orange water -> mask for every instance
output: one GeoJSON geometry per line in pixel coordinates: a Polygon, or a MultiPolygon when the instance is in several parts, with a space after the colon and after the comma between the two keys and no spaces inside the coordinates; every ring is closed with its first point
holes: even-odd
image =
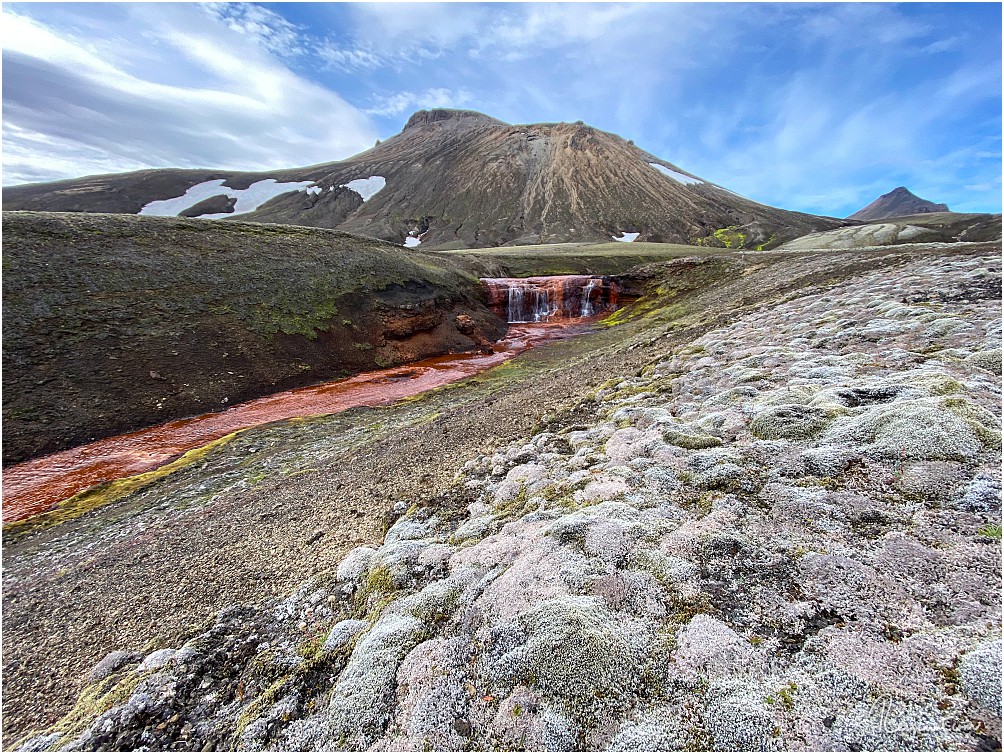
{"type": "Polygon", "coordinates": [[[479,373],[511,358],[537,344],[586,332],[596,318],[573,321],[511,325],[505,339],[494,345],[492,354],[454,354],[436,357],[398,367],[359,374],[349,378],[274,394],[233,406],[224,411],[187,418],[101,440],[13,466],[2,472],[2,521],[7,523],[45,512],[76,493],[101,483],[155,469],[184,453],[233,432],[277,420],[341,412],[354,407],[384,405],[479,373]]]}

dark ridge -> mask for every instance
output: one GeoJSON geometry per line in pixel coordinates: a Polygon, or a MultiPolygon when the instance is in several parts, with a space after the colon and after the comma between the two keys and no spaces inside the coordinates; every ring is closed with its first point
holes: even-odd
{"type": "Polygon", "coordinates": [[[859,220],[873,220],[917,214],[950,211],[947,205],[932,202],[918,197],[905,187],[900,186],[880,197],[862,209],[847,217],[848,219],[859,220]]]}
{"type": "Polygon", "coordinates": [[[414,127],[445,121],[466,121],[471,123],[476,122],[493,125],[509,125],[504,122],[481,113],[469,110],[441,109],[417,111],[411,116],[405,126],[405,130],[414,127]]]}

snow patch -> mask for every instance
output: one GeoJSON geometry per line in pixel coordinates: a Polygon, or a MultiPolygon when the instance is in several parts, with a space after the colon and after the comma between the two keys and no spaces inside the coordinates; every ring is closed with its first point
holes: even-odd
{"type": "Polygon", "coordinates": [[[358,193],[364,202],[368,200],[374,195],[384,188],[386,184],[385,178],[381,176],[370,176],[369,178],[357,179],[341,185],[342,186],[358,193]]]}
{"type": "Polygon", "coordinates": [[[238,191],[231,190],[230,196],[238,198],[233,212],[201,215],[200,218],[218,219],[252,212],[268,201],[283,194],[300,190],[313,185],[313,181],[308,181],[285,183],[280,183],[273,179],[266,179],[252,184],[246,189],[238,191]]]}
{"type": "Polygon", "coordinates": [[[648,163],[649,165],[670,178],[685,185],[696,184],[703,184],[704,182],[700,180],[671,169],[663,165],[656,163],[648,163]]]}
{"type": "Polygon", "coordinates": [[[632,233],[627,232],[623,232],[621,237],[611,236],[615,241],[626,242],[631,242],[635,241],[640,234],[636,232],[632,233]]]}
{"type": "Polygon", "coordinates": [[[411,248],[412,247],[417,247],[422,243],[420,235],[416,235],[413,230],[404,240],[404,246],[411,248]]]}
{"type": "Polygon", "coordinates": [[[322,187],[318,186],[310,186],[305,189],[305,193],[309,195],[318,195],[323,191],[322,187]]]}
{"type": "Polygon", "coordinates": [[[157,216],[176,216],[206,199],[223,194],[237,200],[233,212],[227,213],[215,213],[200,215],[199,219],[219,219],[252,212],[268,201],[283,194],[302,190],[313,185],[313,181],[280,183],[273,179],[265,179],[251,184],[248,188],[241,190],[232,189],[224,185],[225,179],[218,179],[201,183],[191,187],[182,196],[164,200],[156,200],[146,204],[138,214],[157,216]]]}
{"type": "Polygon", "coordinates": [[[183,211],[206,199],[222,194],[232,197],[234,193],[231,189],[222,186],[226,179],[218,179],[200,183],[187,189],[184,195],[169,199],[152,201],[145,205],[137,214],[153,216],[177,216],[183,211]]]}

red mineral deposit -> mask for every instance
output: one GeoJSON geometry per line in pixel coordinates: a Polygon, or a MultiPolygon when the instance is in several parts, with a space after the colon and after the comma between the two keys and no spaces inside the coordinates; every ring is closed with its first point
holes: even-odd
{"type": "MultiPolygon", "coordinates": [[[[388,369],[355,375],[349,378],[280,393],[233,406],[223,411],[179,420],[98,441],[13,466],[3,471],[3,522],[14,522],[49,510],[59,502],[98,484],[156,469],[179,455],[236,431],[278,420],[341,412],[354,407],[384,405],[479,373],[507,360],[537,344],[585,332],[593,322],[588,320],[556,318],[552,321],[511,326],[505,339],[495,344],[491,354],[474,353],[446,355],[388,369]]],[[[584,311],[600,300],[592,294],[564,294],[558,309],[566,302],[576,311],[584,311]]]]}
{"type": "Polygon", "coordinates": [[[544,322],[594,316],[600,313],[617,309],[619,286],[608,278],[586,275],[556,276],[521,278],[485,278],[481,281],[487,286],[492,307],[497,314],[511,323],[544,322]]]}

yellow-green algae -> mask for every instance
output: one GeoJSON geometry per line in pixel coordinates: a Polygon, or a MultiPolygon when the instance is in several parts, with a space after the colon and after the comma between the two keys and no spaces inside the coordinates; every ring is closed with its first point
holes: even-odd
{"type": "Polygon", "coordinates": [[[59,503],[51,510],[3,526],[3,534],[18,534],[27,531],[51,527],[77,518],[93,510],[113,503],[205,458],[216,449],[228,443],[238,435],[238,431],[212,441],[197,448],[188,451],[173,461],[150,471],[100,484],[82,491],[59,503]]]}

